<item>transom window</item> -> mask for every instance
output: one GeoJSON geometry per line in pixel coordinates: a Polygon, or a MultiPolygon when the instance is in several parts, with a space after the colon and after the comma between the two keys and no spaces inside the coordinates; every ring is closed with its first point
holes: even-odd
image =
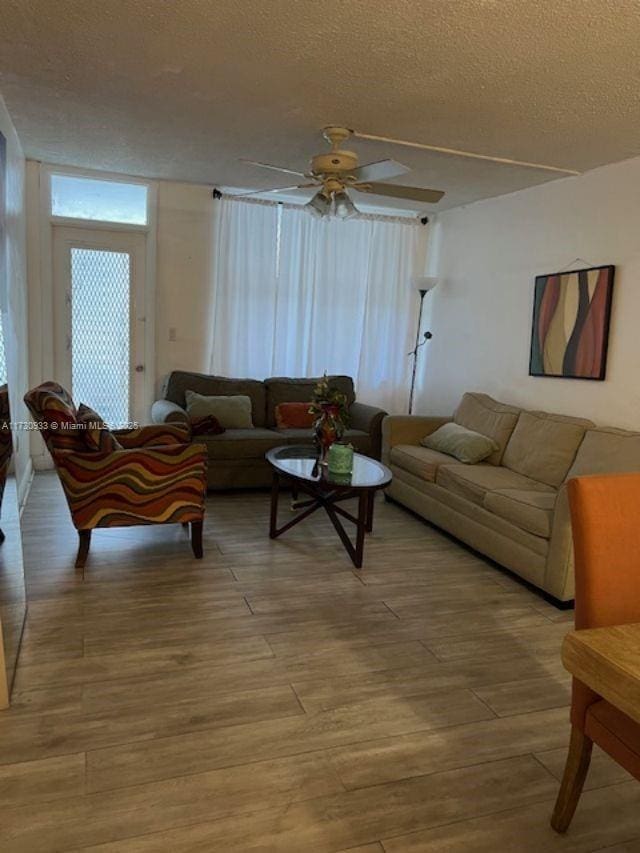
{"type": "Polygon", "coordinates": [[[59,217],[136,225],[146,225],[148,220],[147,207],[147,187],[143,184],[104,180],[72,175],[51,174],[51,214],[59,217]]]}

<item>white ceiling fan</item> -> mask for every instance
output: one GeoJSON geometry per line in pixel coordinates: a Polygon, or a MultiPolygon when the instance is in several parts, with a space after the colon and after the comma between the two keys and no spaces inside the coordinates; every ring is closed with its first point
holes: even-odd
{"type": "Polygon", "coordinates": [[[246,164],[304,178],[307,182],[290,186],[239,194],[237,197],[290,191],[296,189],[316,189],[315,194],[305,206],[314,216],[322,217],[332,214],[345,219],[358,214],[347,190],[369,194],[433,204],[439,202],[445,191],[392,184],[380,183],[381,179],[393,178],[411,171],[408,167],[389,158],[360,166],[358,156],[355,152],[340,148],[350,137],[354,137],[432,151],[457,156],[485,160],[497,163],[576,175],[577,172],[557,167],[496,157],[391,138],[372,135],[337,126],[327,126],[322,131],[324,138],[331,146],[329,151],[311,157],[309,172],[302,172],[263,162],[241,159],[246,164]]]}

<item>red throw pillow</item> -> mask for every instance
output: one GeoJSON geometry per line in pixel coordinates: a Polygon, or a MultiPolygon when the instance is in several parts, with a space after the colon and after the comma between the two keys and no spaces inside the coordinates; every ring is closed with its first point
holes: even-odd
{"type": "Polygon", "coordinates": [[[221,425],[216,417],[210,414],[191,420],[191,432],[192,436],[209,435],[216,435],[223,434],[226,430],[221,425]]]}
{"type": "Polygon", "coordinates": [[[77,422],[82,428],[82,434],[86,448],[93,451],[107,452],[111,452],[122,449],[122,447],[101,417],[97,412],[84,404],[80,404],[78,411],[77,422]]]}
{"type": "Polygon", "coordinates": [[[293,402],[289,403],[281,403],[275,407],[276,426],[280,429],[296,428],[301,429],[310,429],[313,425],[315,417],[310,411],[311,402],[293,402]]]}

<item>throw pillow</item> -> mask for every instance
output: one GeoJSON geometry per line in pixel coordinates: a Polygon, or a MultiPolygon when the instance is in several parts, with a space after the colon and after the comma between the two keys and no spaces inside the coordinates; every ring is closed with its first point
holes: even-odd
{"type": "Polygon", "coordinates": [[[226,430],[221,425],[216,417],[212,415],[207,415],[194,418],[191,422],[191,432],[192,436],[211,435],[216,435],[223,434],[226,430]]]}
{"type": "Polygon", "coordinates": [[[85,445],[90,451],[111,452],[123,449],[100,415],[91,408],[81,403],[78,409],[77,423],[81,425],[85,445]]]}
{"type": "Polygon", "coordinates": [[[186,390],[185,395],[187,412],[191,421],[211,415],[215,417],[223,429],[253,429],[251,399],[244,395],[222,396],[204,396],[190,390],[186,390]]]}
{"type": "Polygon", "coordinates": [[[455,423],[447,423],[442,426],[421,440],[421,444],[426,447],[454,457],[465,464],[475,464],[487,458],[498,449],[497,443],[492,439],[479,433],[465,428],[455,423]]]}
{"type": "Polygon", "coordinates": [[[280,403],[275,408],[275,412],[276,424],[279,429],[288,429],[292,428],[303,429],[310,429],[313,425],[315,416],[310,411],[311,402],[290,402],[288,403],[280,403]]]}

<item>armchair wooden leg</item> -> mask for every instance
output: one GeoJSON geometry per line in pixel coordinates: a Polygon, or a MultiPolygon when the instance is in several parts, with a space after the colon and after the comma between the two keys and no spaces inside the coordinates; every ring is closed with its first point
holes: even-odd
{"type": "Polygon", "coordinates": [[[571,738],[562,782],[551,820],[551,825],[558,833],[564,833],[568,829],[576,809],[590,765],[593,743],[581,730],[574,726],[571,731],[571,738]]]}
{"type": "Polygon", "coordinates": [[[201,559],[203,556],[203,545],[202,541],[203,523],[202,521],[191,522],[191,543],[193,552],[196,558],[201,559]]]}
{"type": "Polygon", "coordinates": [[[78,530],[79,540],[79,544],[75,567],[78,568],[84,568],[90,547],[91,537],[91,529],[87,530],[78,530]]]}

